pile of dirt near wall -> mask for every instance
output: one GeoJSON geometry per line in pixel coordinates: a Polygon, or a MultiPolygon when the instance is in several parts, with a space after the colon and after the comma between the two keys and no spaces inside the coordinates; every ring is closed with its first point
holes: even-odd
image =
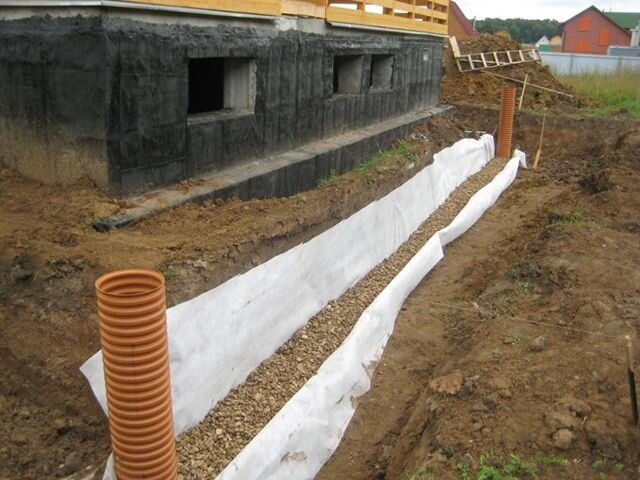
{"type": "MultiPolygon", "coordinates": [[[[538,62],[532,62],[469,72],[459,72],[452,52],[450,48],[445,51],[443,62],[445,73],[441,87],[442,101],[449,103],[469,103],[487,105],[494,105],[499,103],[502,86],[509,81],[491,74],[496,74],[524,81],[528,74],[528,84],[540,86],[567,94],[572,96],[562,95],[533,87],[528,87],[524,99],[523,108],[539,110],[558,109],[565,111],[592,105],[591,101],[581,96],[554,76],[548,67],[538,62]]],[[[515,41],[489,34],[481,34],[474,37],[459,41],[459,47],[462,55],[468,54],[521,49],[521,45],[515,41]]],[[[519,96],[522,85],[517,83],[519,96]]]]}

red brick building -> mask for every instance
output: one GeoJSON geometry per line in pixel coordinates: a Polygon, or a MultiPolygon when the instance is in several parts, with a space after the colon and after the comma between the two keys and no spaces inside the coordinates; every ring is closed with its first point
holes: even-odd
{"type": "Polygon", "coordinates": [[[629,46],[631,38],[630,32],[615,22],[604,13],[593,5],[565,22],[563,26],[562,48],[562,52],[574,53],[602,54],[606,55],[609,46],[629,46]]]}

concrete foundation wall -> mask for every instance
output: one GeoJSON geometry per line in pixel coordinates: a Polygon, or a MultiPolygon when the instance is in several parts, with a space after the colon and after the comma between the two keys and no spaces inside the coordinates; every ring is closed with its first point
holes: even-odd
{"type": "Polygon", "coordinates": [[[103,14],[91,17],[61,18],[31,18],[0,22],[0,154],[5,162],[32,177],[63,182],[87,175],[117,195],[126,195],[224,168],[237,163],[283,151],[438,103],[442,43],[437,39],[406,35],[346,31],[329,27],[286,30],[267,22],[245,26],[218,21],[209,25],[153,21],[103,14]],[[196,58],[222,58],[225,65],[225,101],[231,108],[189,115],[189,60],[196,58]],[[334,93],[334,60],[335,56],[361,56],[360,82],[350,86],[350,94],[334,93]],[[391,85],[380,89],[378,73],[371,74],[372,55],[390,55],[382,69],[392,66],[391,85]]]}
{"type": "Polygon", "coordinates": [[[16,169],[27,176],[45,182],[68,183],[87,176],[106,189],[108,184],[105,126],[106,87],[110,71],[104,61],[105,39],[96,33],[100,31],[99,19],[70,20],[64,25],[41,18],[10,22],[0,22],[0,161],[16,169]]]}

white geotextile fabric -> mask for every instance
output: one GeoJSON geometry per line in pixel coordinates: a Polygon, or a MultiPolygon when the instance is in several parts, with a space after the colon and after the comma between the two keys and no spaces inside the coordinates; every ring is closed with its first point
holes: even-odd
{"type": "Polygon", "coordinates": [[[392,333],[396,317],[405,300],[426,275],[443,257],[443,248],[465,232],[493,205],[500,195],[515,179],[519,164],[526,168],[525,154],[516,150],[516,155],[493,180],[474,195],[449,226],[436,233],[379,295],[364,312],[344,342],[323,364],[315,375],[305,384],[227,467],[219,476],[217,480],[253,480],[257,479],[286,480],[312,479],[336,449],[355,411],[354,401],[370,389],[370,378],[392,333]]]}
{"type": "MultiPolygon", "coordinates": [[[[316,237],[193,299],[169,309],[167,315],[174,418],[176,435],[200,422],[212,407],[233,388],[243,382],[252,370],[269,357],[301,327],[330,301],[340,296],[375,266],[394,252],[449,195],[458,185],[482,168],[494,155],[493,137],[485,135],[479,140],[465,139],[435,155],[434,162],[397,189],[316,237]]],[[[81,368],[102,408],[107,411],[101,352],[97,352],[81,368]]]]}

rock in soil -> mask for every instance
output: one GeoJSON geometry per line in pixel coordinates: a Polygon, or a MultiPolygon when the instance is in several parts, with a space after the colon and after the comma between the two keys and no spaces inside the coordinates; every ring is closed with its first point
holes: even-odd
{"type": "Polygon", "coordinates": [[[545,335],[541,335],[533,340],[530,346],[530,350],[534,352],[539,352],[544,351],[547,345],[547,338],[545,335]]]}
{"type": "Polygon", "coordinates": [[[464,379],[463,373],[459,371],[455,371],[447,375],[433,379],[429,384],[430,389],[437,393],[445,393],[449,395],[456,395],[461,389],[463,385],[464,379]]]}
{"type": "Polygon", "coordinates": [[[574,433],[567,429],[561,429],[556,431],[553,437],[555,447],[561,450],[568,450],[572,445],[576,437],[574,433]]]}

